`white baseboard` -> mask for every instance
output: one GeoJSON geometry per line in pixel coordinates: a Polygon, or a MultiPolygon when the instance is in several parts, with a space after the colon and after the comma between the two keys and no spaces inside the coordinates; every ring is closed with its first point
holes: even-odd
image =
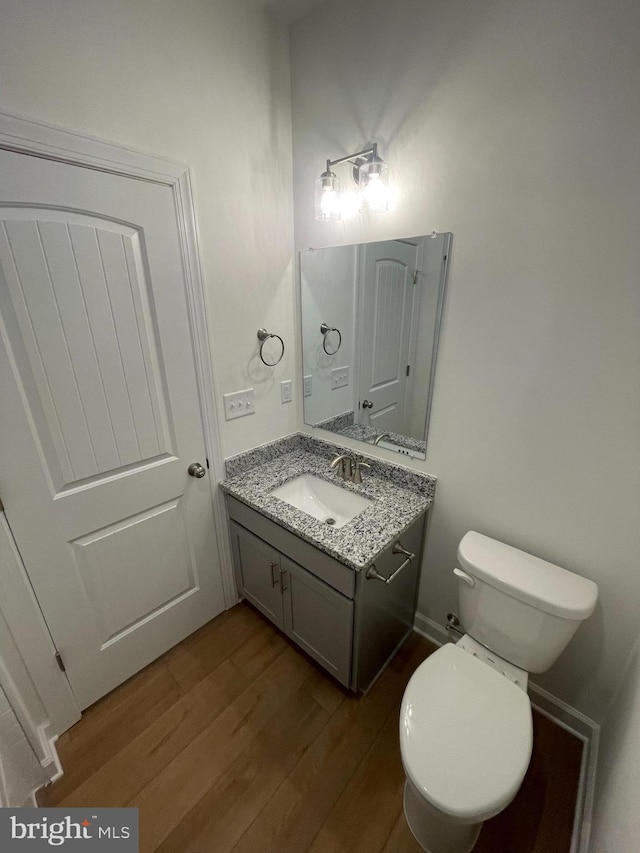
{"type": "Polygon", "coordinates": [[[587,853],[592,819],[600,728],[598,724],[575,709],[538,686],[530,683],[529,692],[532,705],[535,709],[578,738],[583,742],[580,776],[576,805],[571,848],[571,853],[587,853]]]}
{"type": "Polygon", "coordinates": [[[47,774],[49,778],[48,783],[53,783],[62,777],[64,773],[55,745],[58,739],[58,735],[50,735],[49,732],[50,725],[48,723],[37,726],[38,735],[45,757],[40,763],[47,774]]]}
{"type": "Polygon", "coordinates": [[[416,613],[414,621],[414,631],[436,645],[440,646],[455,639],[451,637],[444,627],[420,613],[416,613]]]}
{"type": "Polygon", "coordinates": [[[0,808],[4,808],[8,806],[7,787],[6,779],[5,774],[3,767],[2,762],[0,762],[0,808]]]}
{"type": "MultiPolygon", "coordinates": [[[[583,741],[583,745],[579,786],[576,801],[571,848],[571,853],[588,853],[589,840],[592,818],[600,726],[592,720],[563,701],[553,696],[543,689],[529,682],[528,690],[532,706],[551,720],[583,741]]],[[[449,634],[443,626],[420,613],[416,613],[414,624],[414,631],[438,646],[457,641],[457,636],[449,634]]]]}
{"type": "Polygon", "coordinates": [[[37,793],[40,788],[38,788],[31,792],[31,793],[21,807],[25,808],[40,808],[37,800],[37,793]]]}

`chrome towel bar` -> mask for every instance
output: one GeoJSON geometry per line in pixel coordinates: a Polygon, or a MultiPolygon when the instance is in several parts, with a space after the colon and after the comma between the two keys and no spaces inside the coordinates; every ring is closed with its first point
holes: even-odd
{"type": "Polygon", "coordinates": [[[387,584],[391,583],[412,561],[415,557],[415,554],[410,552],[403,548],[399,540],[397,540],[392,549],[392,554],[401,554],[407,557],[401,564],[389,577],[385,577],[377,571],[374,563],[367,570],[365,575],[367,579],[375,579],[387,584]]]}

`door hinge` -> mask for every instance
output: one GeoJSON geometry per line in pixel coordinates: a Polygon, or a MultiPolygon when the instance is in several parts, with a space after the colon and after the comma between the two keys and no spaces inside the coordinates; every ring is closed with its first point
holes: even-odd
{"type": "Polygon", "coordinates": [[[415,269],[413,277],[413,283],[414,287],[417,283],[418,277],[418,275],[422,273],[422,270],[416,269],[415,269]]]}
{"type": "Polygon", "coordinates": [[[66,673],[66,668],[64,662],[60,653],[56,651],[55,657],[56,661],[61,672],[66,673]]]}
{"type": "Polygon", "coordinates": [[[410,365],[407,365],[406,368],[406,376],[409,376],[410,374],[410,365]]]}

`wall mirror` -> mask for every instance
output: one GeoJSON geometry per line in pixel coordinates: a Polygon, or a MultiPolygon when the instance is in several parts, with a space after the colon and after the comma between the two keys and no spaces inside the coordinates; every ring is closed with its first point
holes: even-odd
{"type": "Polygon", "coordinates": [[[414,457],[425,459],[432,390],[452,234],[436,233],[431,235],[311,250],[300,253],[303,360],[304,423],[414,457]]]}

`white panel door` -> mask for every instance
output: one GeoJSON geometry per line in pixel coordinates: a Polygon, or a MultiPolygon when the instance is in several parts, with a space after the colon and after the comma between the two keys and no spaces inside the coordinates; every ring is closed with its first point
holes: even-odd
{"type": "Polygon", "coordinates": [[[399,241],[368,243],[362,250],[359,279],[359,310],[361,314],[360,353],[360,422],[373,426],[381,433],[387,431],[406,433],[405,422],[406,389],[413,302],[413,278],[416,267],[417,246],[399,241]],[[362,408],[365,400],[374,406],[362,408]]]}
{"type": "Polygon", "coordinates": [[[0,491],[9,522],[80,708],[88,706],[225,608],[208,476],[198,480],[187,473],[192,461],[207,467],[176,206],[171,186],[7,151],[0,152],[0,491]]]}

